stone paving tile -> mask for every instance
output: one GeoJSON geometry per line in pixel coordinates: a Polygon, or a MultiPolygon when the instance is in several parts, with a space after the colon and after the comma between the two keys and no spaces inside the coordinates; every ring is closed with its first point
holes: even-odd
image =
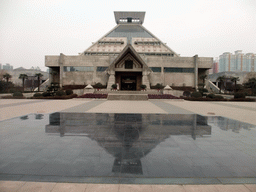
{"type": "Polygon", "coordinates": [[[119,100],[117,101],[107,101],[87,111],[87,112],[92,113],[165,113],[167,112],[163,110],[157,106],[148,101],[127,101],[119,100]]]}
{"type": "Polygon", "coordinates": [[[253,192],[255,192],[256,190],[256,185],[252,184],[245,184],[246,187],[253,192]]]}
{"type": "Polygon", "coordinates": [[[81,104],[77,106],[65,109],[66,110],[60,111],[62,112],[66,112],[81,113],[85,112],[93,108],[97,107],[97,106],[102,104],[103,103],[107,101],[104,99],[102,100],[92,100],[83,104],[81,104]]]}
{"type": "MultiPolygon", "coordinates": [[[[193,112],[189,111],[174,105],[171,104],[173,103],[181,103],[179,102],[173,102],[169,101],[168,103],[166,102],[165,102],[158,100],[150,100],[151,103],[157,106],[168,113],[169,114],[194,114],[193,112]]],[[[181,102],[182,104],[182,101],[181,102]]]]}
{"type": "Polygon", "coordinates": [[[51,192],[54,187],[57,184],[55,183],[50,183],[44,182],[46,183],[40,182],[26,182],[25,185],[24,185],[16,192],[51,192]]]}
{"type": "Polygon", "coordinates": [[[152,186],[150,185],[124,185],[120,184],[119,191],[120,192],[135,192],[133,191],[140,192],[145,192],[143,191],[149,192],[153,192],[152,186]]]}
{"type": "Polygon", "coordinates": [[[21,102],[17,103],[11,103],[7,104],[9,103],[3,104],[1,102],[0,108],[11,107],[22,105],[31,104],[42,102],[47,102],[47,100],[36,100],[34,101],[21,102]]]}
{"type": "MultiPolygon", "coordinates": [[[[25,115],[33,113],[52,113],[58,111],[59,111],[70,108],[76,106],[78,106],[85,103],[90,102],[90,100],[80,100],[73,99],[69,100],[48,100],[44,102],[30,103],[30,104],[15,106],[11,107],[13,106],[8,107],[0,108],[0,121],[8,119],[25,115]]],[[[32,102],[35,100],[27,100],[32,102]]]]}
{"type": "Polygon", "coordinates": [[[25,185],[26,182],[16,181],[0,181],[0,192],[11,192],[16,191],[24,185],[25,185]]]}
{"type": "Polygon", "coordinates": [[[248,102],[252,104],[251,105],[246,102],[227,102],[218,102],[218,104],[214,102],[200,102],[196,101],[190,102],[192,101],[176,102],[172,102],[165,99],[164,103],[165,102],[170,104],[201,115],[207,116],[212,115],[217,116],[221,116],[237,120],[239,121],[248,123],[256,125],[256,120],[255,115],[256,117],[256,111],[249,110],[246,108],[250,107],[254,109],[255,105],[253,102],[248,102]],[[235,109],[234,107],[230,106],[224,106],[230,104],[234,104],[234,103],[240,107],[242,109],[235,109]],[[224,105],[221,103],[226,104],[224,105]]]}
{"type": "Polygon", "coordinates": [[[244,185],[215,185],[216,188],[221,192],[252,192],[244,185]]]}
{"type": "Polygon", "coordinates": [[[183,185],[184,188],[186,192],[216,192],[220,191],[214,186],[216,185],[183,185]]]}
{"type": "Polygon", "coordinates": [[[233,103],[234,104],[226,103],[221,103],[215,102],[211,104],[223,105],[221,106],[224,106],[231,107],[239,109],[244,109],[254,111],[256,111],[256,106],[255,108],[252,104],[252,108],[251,106],[243,106],[237,105],[233,103]]]}
{"type": "Polygon", "coordinates": [[[88,184],[87,183],[85,192],[118,192],[119,190],[119,185],[111,184],[88,184]]]}
{"type": "Polygon", "coordinates": [[[186,192],[184,188],[184,186],[180,185],[151,185],[152,187],[153,192],[186,192]]]}
{"type": "Polygon", "coordinates": [[[57,183],[54,187],[52,191],[50,192],[84,192],[86,190],[87,184],[83,184],[71,183],[57,183]]]}

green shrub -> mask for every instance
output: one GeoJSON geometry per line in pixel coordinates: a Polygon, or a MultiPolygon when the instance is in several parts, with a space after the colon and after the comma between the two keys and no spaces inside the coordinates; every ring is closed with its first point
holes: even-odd
{"type": "Polygon", "coordinates": [[[211,98],[216,98],[216,95],[211,93],[212,94],[209,94],[205,97],[210,98],[213,99],[211,98]]]}
{"type": "Polygon", "coordinates": [[[199,92],[193,92],[191,95],[191,97],[196,98],[201,98],[202,96],[203,95],[199,92]]]}
{"type": "Polygon", "coordinates": [[[117,89],[117,85],[116,84],[112,84],[111,88],[112,86],[112,89],[117,89]]]}
{"type": "Polygon", "coordinates": [[[57,91],[56,94],[58,96],[63,96],[67,94],[65,92],[61,90],[62,91],[57,91]]]}
{"type": "Polygon", "coordinates": [[[43,92],[42,96],[44,97],[51,96],[51,93],[47,92],[43,92]]]}
{"type": "Polygon", "coordinates": [[[69,89],[68,89],[64,92],[66,92],[66,95],[72,95],[73,94],[73,90],[69,89]]]}
{"type": "Polygon", "coordinates": [[[189,91],[184,91],[183,94],[183,96],[188,97],[192,96],[191,95],[191,92],[189,91]]]}
{"type": "Polygon", "coordinates": [[[163,89],[164,87],[164,86],[158,83],[155,85],[156,90],[157,89],[163,89]]]}
{"type": "Polygon", "coordinates": [[[40,93],[36,93],[32,96],[35,97],[41,97],[44,96],[40,93]]]}
{"type": "Polygon", "coordinates": [[[99,89],[103,88],[103,85],[100,83],[98,83],[93,86],[93,87],[97,89],[99,89]]]}
{"type": "Polygon", "coordinates": [[[242,93],[235,93],[234,95],[234,99],[243,98],[245,98],[246,94],[245,96],[245,93],[241,92],[242,93]]]}
{"type": "Polygon", "coordinates": [[[143,84],[139,86],[141,87],[139,88],[143,89],[146,89],[147,86],[143,84]]]}
{"type": "Polygon", "coordinates": [[[203,92],[207,92],[209,91],[205,88],[199,88],[199,92],[205,93],[203,92]]]}
{"type": "Polygon", "coordinates": [[[14,94],[13,92],[13,97],[23,97],[23,94],[20,92],[15,92],[14,94]]]}

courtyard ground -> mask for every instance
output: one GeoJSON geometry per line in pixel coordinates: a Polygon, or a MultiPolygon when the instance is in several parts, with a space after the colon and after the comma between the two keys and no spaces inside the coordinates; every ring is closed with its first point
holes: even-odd
{"type": "MultiPolygon", "coordinates": [[[[206,116],[221,116],[256,125],[256,102],[194,102],[188,101],[166,100],[131,101],[116,101],[83,99],[61,100],[32,100],[0,99],[0,121],[9,119],[29,114],[39,113],[68,112],[102,113],[153,113],[172,114],[194,113],[206,116]]],[[[2,179],[0,182],[0,191],[62,191],[105,191],[121,191],[185,191],[240,191],[256,191],[256,184],[247,184],[235,179],[227,185],[169,185],[137,185],[115,184],[96,184],[66,183],[18,181],[13,181],[6,179],[2,179]]]]}

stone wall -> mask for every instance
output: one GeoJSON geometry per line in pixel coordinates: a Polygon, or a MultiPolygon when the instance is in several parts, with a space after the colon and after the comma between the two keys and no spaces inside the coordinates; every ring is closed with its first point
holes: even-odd
{"type": "MultiPolygon", "coordinates": [[[[46,56],[46,66],[51,67],[55,66],[60,68],[60,80],[61,85],[70,85],[92,84],[101,83],[105,86],[108,82],[109,76],[106,72],[97,72],[97,66],[108,67],[112,63],[115,56],[111,55],[89,55],[67,56],[61,54],[61,56],[46,56]],[[62,69],[66,66],[68,67],[75,66],[84,66],[93,67],[93,72],[77,71],[67,72],[62,69]]],[[[158,83],[165,85],[186,86],[195,86],[195,73],[190,73],[164,72],[164,67],[187,68],[195,68],[195,61],[194,57],[178,57],[156,56],[143,56],[143,59],[148,66],[149,67],[161,67],[161,72],[151,72],[149,75],[149,80],[151,85],[155,85],[158,83]]],[[[204,57],[198,57],[198,66],[199,70],[198,77],[202,75],[207,74],[207,70],[212,67],[212,58],[204,57]]],[[[118,67],[117,71],[122,71],[122,69],[118,67]]],[[[132,71],[136,71],[135,69],[132,71]]]]}

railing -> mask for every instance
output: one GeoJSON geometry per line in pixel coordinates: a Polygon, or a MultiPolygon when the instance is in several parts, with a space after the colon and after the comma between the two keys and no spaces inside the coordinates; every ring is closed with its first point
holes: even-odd
{"type": "MultiPolygon", "coordinates": [[[[211,92],[216,93],[220,93],[220,91],[219,87],[218,87],[213,83],[209,80],[206,80],[206,89],[207,89],[211,92]]],[[[222,90],[221,93],[224,93],[222,90]]]]}
{"type": "MultiPolygon", "coordinates": [[[[50,82],[49,83],[49,78],[41,84],[40,85],[40,91],[46,91],[48,87],[50,82]]],[[[38,91],[38,87],[34,89],[34,91],[38,91]]]]}

